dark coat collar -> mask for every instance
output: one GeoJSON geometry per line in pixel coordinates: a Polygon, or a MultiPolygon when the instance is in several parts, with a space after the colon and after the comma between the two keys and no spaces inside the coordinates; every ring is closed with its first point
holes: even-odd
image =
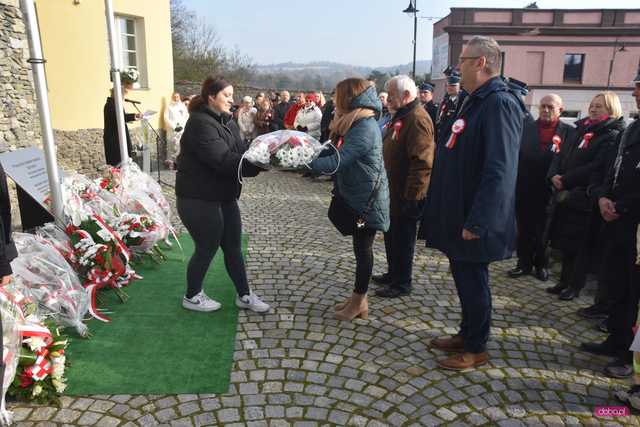
{"type": "Polygon", "coordinates": [[[403,118],[406,116],[413,110],[419,106],[421,106],[420,102],[418,98],[416,98],[408,104],[398,110],[397,111],[393,117],[392,121],[403,118]]]}
{"type": "Polygon", "coordinates": [[[212,117],[218,122],[224,125],[227,125],[232,118],[233,117],[229,114],[225,113],[219,113],[210,108],[208,105],[203,105],[197,110],[212,117]]]}
{"type": "Polygon", "coordinates": [[[484,98],[494,92],[503,91],[509,91],[507,84],[499,77],[501,76],[497,76],[490,79],[472,93],[470,97],[484,98]]]}

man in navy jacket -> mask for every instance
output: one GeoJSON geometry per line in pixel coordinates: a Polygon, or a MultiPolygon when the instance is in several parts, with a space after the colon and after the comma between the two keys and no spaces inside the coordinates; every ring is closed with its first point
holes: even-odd
{"type": "Polygon", "coordinates": [[[519,146],[525,111],[523,103],[500,77],[501,61],[500,47],[492,38],[474,37],[465,47],[459,59],[462,86],[469,94],[459,108],[451,125],[439,138],[427,205],[422,227],[427,246],[441,250],[449,259],[452,273],[462,306],[462,320],[459,333],[452,337],[434,339],[431,343],[433,347],[458,354],[438,363],[444,369],[462,370],[484,364],[489,359],[485,348],[490,334],[491,311],[491,298],[488,276],[488,263],[510,257],[515,247],[516,230],[515,217],[515,189],[517,174],[519,146]]]}

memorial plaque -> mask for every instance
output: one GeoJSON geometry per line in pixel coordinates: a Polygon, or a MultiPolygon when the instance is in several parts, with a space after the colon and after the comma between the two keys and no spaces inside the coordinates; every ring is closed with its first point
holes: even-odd
{"type": "MultiPolygon", "coordinates": [[[[49,210],[44,201],[49,195],[50,191],[45,159],[43,151],[36,147],[29,147],[10,152],[5,152],[0,154],[0,161],[7,175],[19,186],[45,209],[49,210]]],[[[60,169],[60,178],[62,181],[63,173],[60,169]]]]}

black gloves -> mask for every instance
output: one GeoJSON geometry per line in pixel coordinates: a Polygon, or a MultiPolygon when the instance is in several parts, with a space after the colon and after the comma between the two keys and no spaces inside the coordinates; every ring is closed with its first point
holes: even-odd
{"type": "Polygon", "coordinates": [[[174,130],[176,131],[174,132],[179,132],[183,130],[183,127],[181,126],[177,126],[174,130]]]}
{"type": "Polygon", "coordinates": [[[303,127],[299,125],[296,128],[296,130],[303,132],[307,132],[308,131],[308,127],[303,127]]]}

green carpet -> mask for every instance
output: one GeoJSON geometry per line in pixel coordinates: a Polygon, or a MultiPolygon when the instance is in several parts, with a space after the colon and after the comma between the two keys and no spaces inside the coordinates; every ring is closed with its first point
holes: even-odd
{"type": "MultiPolygon", "coordinates": [[[[234,350],[238,310],[235,305],[235,289],[224,268],[222,251],[218,252],[205,280],[204,289],[208,295],[222,304],[222,309],[212,313],[193,312],[182,308],[181,303],[185,288],[185,273],[187,262],[193,252],[193,243],[187,234],[180,238],[184,251],[184,256],[175,243],[173,249],[163,249],[169,259],[160,265],[149,261],[134,268],[145,279],[133,282],[126,290],[130,298],[122,305],[110,291],[105,292],[105,306],[114,312],[106,314],[113,320],[108,324],[94,319],[87,324],[93,336],[87,340],[75,337],[71,331],[67,330],[72,339],[67,350],[68,395],[115,394],[167,394],[226,393],[229,387],[230,373],[234,350]]],[[[246,240],[242,246],[246,254],[246,240]]]]}

